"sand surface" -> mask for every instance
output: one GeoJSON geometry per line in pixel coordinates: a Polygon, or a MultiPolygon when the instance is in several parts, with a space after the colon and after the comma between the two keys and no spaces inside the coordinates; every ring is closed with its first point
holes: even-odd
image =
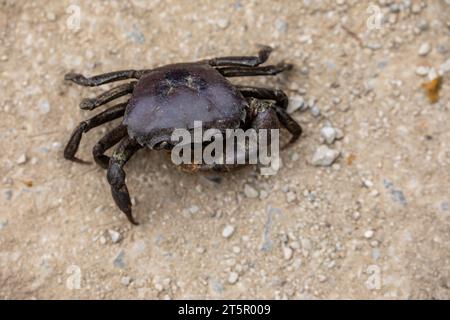
{"type": "MultiPolygon", "coordinates": [[[[314,299],[321,298],[450,298],[450,134],[449,115],[450,1],[372,1],[341,0],[337,1],[191,1],[47,1],[4,0],[0,2],[0,140],[0,297],[8,299],[145,298],[149,299],[216,298],[314,299]],[[163,153],[142,150],[127,164],[127,182],[135,201],[134,212],[141,225],[133,228],[113,203],[104,170],[94,165],[82,165],[64,160],[62,150],[75,125],[97,112],[83,111],[77,106],[83,97],[92,97],[113,86],[85,88],[64,82],[64,73],[75,71],[90,75],[122,69],[139,69],[226,55],[256,54],[258,43],[276,47],[268,63],[287,61],[296,65],[291,72],[274,77],[234,78],[233,83],[281,88],[297,103],[303,99],[306,107],[291,114],[303,126],[304,136],[292,147],[282,152],[282,167],[275,176],[261,176],[254,167],[222,176],[215,182],[202,177],[178,172],[163,153]],[[324,143],[320,132],[326,125],[336,129],[339,138],[327,147],[340,153],[332,165],[322,167],[312,164],[313,155],[324,143]],[[421,84],[442,73],[442,86],[438,103],[430,103],[421,84]]],[[[91,161],[91,148],[117,121],[85,134],[78,156],[91,161]]]]}

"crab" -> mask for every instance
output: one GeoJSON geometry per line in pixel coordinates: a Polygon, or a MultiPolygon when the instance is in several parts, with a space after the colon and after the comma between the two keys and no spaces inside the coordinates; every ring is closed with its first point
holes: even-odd
{"type": "MultiPolygon", "coordinates": [[[[170,136],[174,129],[181,128],[192,130],[194,121],[202,121],[203,129],[216,128],[220,130],[232,128],[277,129],[283,126],[293,135],[287,144],[291,144],[299,138],[302,132],[300,125],[287,113],[288,97],[284,92],[278,89],[234,85],[226,78],[231,77],[258,76],[272,76],[292,68],[291,64],[280,63],[276,65],[261,66],[268,58],[273,48],[262,45],[257,56],[232,56],[215,58],[196,62],[171,64],[153,69],[137,70],[124,70],[88,77],[75,73],[65,74],[65,80],[84,86],[99,86],[107,83],[129,79],[137,80],[119,85],[91,99],[83,99],[80,104],[80,109],[93,110],[118,98],[130,94],[130,98],[127,102],[114,105],[89,119],[81,122],[74,130],[64,150],[65,159],[83,163],[87,162],[75,157],[83,134],[94,128],[121,117],[121,123],[103,136],[95,145],[92,152],[95,162],[101,167],[107,170],[107,180],[111,188],[112,197],[118,207],[132,224],[137,225],[137,221],[133,218],[130,196],[125,180],[124,164],[140,149],[146,147],[155,150],[170,150],[175,146],[170,136]],[[107,150],[117,145],[111,157],[105,154],[107,150]]],[[[198,164],[191,167],[191,171],[206,170],[229,171],[232,166],[225,164],[198,164]]]]}

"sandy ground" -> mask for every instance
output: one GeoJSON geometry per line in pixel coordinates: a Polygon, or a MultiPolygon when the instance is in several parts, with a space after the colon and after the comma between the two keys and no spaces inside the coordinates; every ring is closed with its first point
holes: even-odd
{"type": "MultiPolygon", "coordinates": [[[[194,5],[187,1],[17,1],[1,0],[0,5],[0,135],[2,146],[0,158],[0,297],[9,299],[24,298],[78,299],[129,298],[169,299],[186,298],[249,298],[304,299],[329,298],[406,298],[445,299],[450,297],[450,210],[449,206],[450,162],[449,97],[450,1],[408,1],[378,0],[370,7],[368,1],[202,1],[194,5]],[[283,88],[297,102],[303,97],[307,107],[292,114],[303,126],[304,134],[299,142],[282,153],[282,168],[275,176],[261,176],[255,168],[225,175],[218,182],[178,172],[162,153],[143,150],[127,164],[127,182],[135,201],[134,212],[141,225],[133,228],[114,205],[103,170],[94,165],[85,166],[64,160],[61,151],[75,125],[96,112],[81,111],[77,106],[83,97],[91,97],[111,87],[84,88],[63,82],[64,73],[75,71],[90,75],[127,68],[149,68],[169,63],[227,55],[255,54],[258,44],[268,44],[276,48],[269,62],[289,61],[296,66],[290,73],[276,77],[236,79],[232,82],[283,88]],[[344,136],[327,146],[341,153],[332,166],[318,167],[311,163],[314,153],[323,143],[320,130],[328,124],[344,136]],[[422,87],[428,76],[443,74],[439,102],[431,104],[422,87]]],[[[79,157],[90,160],[92,146],[114,123],[87,133],[79,150],[79,157]]]]}

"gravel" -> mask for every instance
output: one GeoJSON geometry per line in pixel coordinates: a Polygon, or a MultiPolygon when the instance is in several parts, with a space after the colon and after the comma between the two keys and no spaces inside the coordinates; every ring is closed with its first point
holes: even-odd
{"type": "Polygon", "coordinates": [[[424,56],[428,55],[431,50],[431,46],[427,41],[426,43],[422,43],[420,47],[419,48],[418,52],[419,56],[424,56]]]}
{"type": "Polygon", "coordinates": [[[117,268],[124,269],[126,265],[124,258],[125,258],[125,254],[124,250],[120,250],[115,257],[113,261],[113,265],[117,268]]]}
{"type": "Polygon", "coordinates": [[[311,114],[315,117],[319,117],[321,115],[321,111],[315,104],[312,108],[311,106],[311,114]]]}
{"type": "Polygon", "coordinates": [[[126,276],[125,276],[121,278],[121,282],[124,286],[128,286],[131,283],[132,279],[130,277],[126,276]]]}
{"type": "Polygon", "coordinates": [[[222,236],[225,238],[230,238],[233,234],[235,230],[235,227],[232,225],[229,225],[225,226],[225,227],[222,232],[222,236]]]}
{"type": "Polygon", "coordinates": [[[306,110],[308,106],[305,102],[303,97],[299,95],[295,95],[289,98],[289,104],[287,110],[288,113],[291,114],[298,110],[302,111],[306,110]]]}
{"type": "Polygon", "coordinates": [[[250,185],[249,184],[245,184],[244,189],[244,194],[245,194],[247,198],[257,198],[259,196],[259,192],[254,188],[250,185]]]}
{"type": "Polygon", "coordinates": [[[328,166],[332,165],[335,160],[339,157],[340,153],[339,151],[332,149],[325,145],[323,145],[318,147],[314,154],[312,158],[311,163],[316,166],[328,166]]]}
{"type": "Polygon", "coordinates": [[[296,194],[294,192],[290,191],[286,193],[286,200],[289,204],[290,203],[296,200],[296,194]]]}
{"type": "Polygon", "coordinates": [[[228,276],[228,280],[227,278],[228,283],[233,284],[234,284],[238,281],[239,277],[239,274],[238,273],[233,271],[234,272],[230,272],[228,276]]]}
{"type": "Polygon", "coordinates": [[[415,73],[416,71],[416,74],[420,76],[424,76],[428,75],[429,71],[429,67],[422,66],[418,66],[420,67],[417,67],[415,73]]]}
{"type": "Polygon", "coordinates": [[[6,200],[11,200],[13,195],[13,191],[9,189],[8,189],[4,191],[4,195],[6,200]]]}
{"type": "Polygon", "coordinates": [[[225,29],[229,26],[229,22],[230,23],[228,19],[222,18],[216,21],[217,26],[221,29],[225,29]]]}
{"type": "Polygon", "coordinates": [[[286,33],[288,30],[288,25],[286,21],[282,19],[278,18],[275,22],[275,26],[277,30],[281,33],[286,33]]]}
{"type": "Polygon", "coordinates": [[[290,260],[292,258],[293,254],[293,249],[288,246],[283,246],[283,256],[285,260],[290,260]]]}
{"type": "Polygon", "coordinates": [[[336,130],[332,127],[328,126],[326,126],[322,128],[320,133],[322,138],[327,144],[331,144],[335,141],[337,134],[336,130]]]}
{"type": "Polygon", "coordinates": [[[364,233],[364,237],[367,239],[371,239],[374,235],[374,231],[370,229],[368,231],[367,229],[364,233]]]}
{"type": "Polygon", "coordinates": [[[1,230],[7,226],[8,222],[8,220],[0,220],[0,230],[1,230]]]}
{"type": "Polygon", "coordinates": [[[46,114],[50,112],[50,105],[48,100],[41,100],[38,105],[39,110],[42,114],[46,114]]]}
{"type": "Polygon", "coordinates": [[[111,239],[112,243],[117,243],[121,241],[122,239],[122,237],[120,233],[114,230],[110,229],[109,228],[108,233],[111,239]]]}
{"type": "Polygon", "coordinates": [[[27,162],[27,158],[26,154],[22,154],[17,158],[16,163],[20,165],[25,164],[27,162]]]}

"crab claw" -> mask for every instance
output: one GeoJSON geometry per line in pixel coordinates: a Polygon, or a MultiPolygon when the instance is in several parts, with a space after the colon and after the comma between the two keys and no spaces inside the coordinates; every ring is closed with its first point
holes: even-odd
{"type": "Polygon", "coordinates": [[[130,223],[134,225],[139,225],[139,223],[134,219],[132,215],[131,202],[128,190],[125,184],[119,189],[116,189],[116,188],[112,186],[111,188],[111,192],[114,200],[117,205],[121,211],[125,214],[130,223]]]}
{"type": "Polygon", "coordinates": [[[116,204],[119,208],[126,216],[129,221],[134,225],[138,225],[132,215],[132,206],[128,189],[125,183],[125,173],[119,164],[112,162],[109,167],[107,174],[107,180],[111,186],[111,190],[112,196],[116,204]]]}

